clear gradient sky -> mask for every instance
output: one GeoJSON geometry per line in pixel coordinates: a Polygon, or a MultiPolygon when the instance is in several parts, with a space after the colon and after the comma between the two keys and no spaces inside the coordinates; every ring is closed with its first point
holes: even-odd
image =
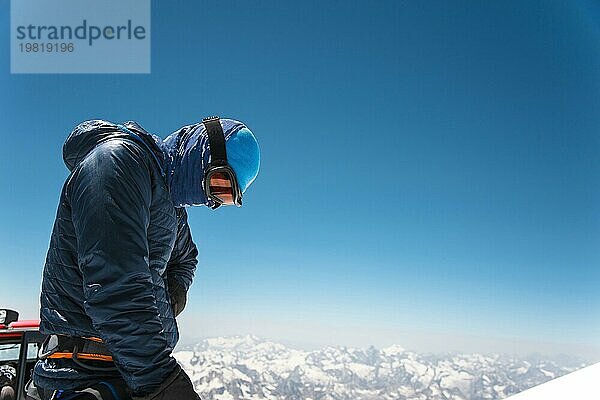
{"type": "Polygon", "coordinates": [[[20,309],[24,317],[36,317],[42,268],[61,187],[68,172],[62,161],[61,145],[73,126],[86,119],[134,120],[162,138],[179,127],[213,114],[243,120],[258,137],[262,150],[262,168],[241,209],[189,209],[192,232],[200,252],[198,270],[180,326],[184,340],[223,334],[248,333],[297,344],[388,345],[394,343],[421,351],[535,351],[583,354],[600,361],[600,7],[592,1],[259,1],[152,1],[152,73],[148,75],[11,75],[9,59],[9,1],[0,1],[0,183],[0,304],[20,309]]]}

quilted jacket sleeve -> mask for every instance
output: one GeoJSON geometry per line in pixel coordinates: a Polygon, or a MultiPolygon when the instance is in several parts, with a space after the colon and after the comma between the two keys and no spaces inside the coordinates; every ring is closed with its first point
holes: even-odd
{"type": "Polygon", "coordinates": [[[187,302],[187,293],[192,281],[196,267],[198,251],[192,239],[190,229],[187,220],[187,214],[184,208],[177,208],[177,217],[178,221],[177,238],[172,254],[167,266],[167,282],[172,305],[174,313],[177,317],[183,310],[187,302]]]}
{"type": "Polygon", "coordinates": [[[167,268],[167,275],[170,280],[175,279],[184,287],[187,292],[192,282],[196,268],[198,252],[195,244],[192,239],[191,233],[187,219],[187,213],[185,208],[177,208],[178,226],[178,230],[177,239],[170,259],[167,268]]]}
{"type": "Polygon", "coordinates": [[[78,261],[83,279],[86,313],[91,319],[95,328],[113,355],[117,368],[130,388],[138,394],[151,393],[175,369],[177,364],[167,344],[155,299],[149,263],[149,248],[146,234],[149,223],[149,209],[151,198],[150,160],[136,144],[125,140],[110,140],[97,146],[76,168],[71,176],[68,196],[72,210],[72,218],[77,238],[78,261]]]}

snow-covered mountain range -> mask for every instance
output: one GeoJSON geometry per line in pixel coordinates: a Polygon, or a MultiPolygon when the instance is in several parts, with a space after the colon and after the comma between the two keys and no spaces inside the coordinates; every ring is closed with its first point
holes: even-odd
{"type": "Polygon", "coordinates": [[[473,354],[446,354],[442,355],[420,354],[406,350],[396,345],[381,349],[371,347],[364,349],[341,347],[329,347],[315,351],[301,351],[252,336],[208,338],[196,345],[174,354],[187,372],[203,400],[261,399],[276,400],[410,400],[460,400],[501,399],[585,366],[584,362],[569,360],[556,361],[533,356],[519,359],[510,356],[473,354]]]}

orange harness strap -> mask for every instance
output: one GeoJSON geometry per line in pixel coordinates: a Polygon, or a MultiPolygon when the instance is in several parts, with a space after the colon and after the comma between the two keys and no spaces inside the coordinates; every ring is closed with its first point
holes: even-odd
{"type": "MultiPolygon", "coordinates": [[[[93,360],[100,361],[107,361],[112,362],[113,360],[112,356],[98,354],[88,353],[77,353],[77,359],[93,360]]],[[[47,357],[48,358],[65,359],[73,359],[73,353],[63,352],[57,352],[47,357]]]]}
{"type": "Polygon", "coordinates": [[[84,339],[89,340],[96,342],[103,343],[103,340],[99,338],[95,337],[84,337],[84,339]]]}

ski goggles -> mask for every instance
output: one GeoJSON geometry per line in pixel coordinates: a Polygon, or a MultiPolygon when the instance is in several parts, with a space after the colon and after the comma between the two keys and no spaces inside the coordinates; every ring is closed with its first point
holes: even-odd
{"type": "Polygon", "coordinates": [[[242,192],[239,186],[235,172],[229,165],[227,161],[225,138],[219,117],[210,117],[202,120],[208,136],[211,160],[205,173],[204,186],[205,193],[208,199],[212,200],[211,208],[215,209],[222,205],[235,205],[240,208],[242,204],[242,192]]]}

